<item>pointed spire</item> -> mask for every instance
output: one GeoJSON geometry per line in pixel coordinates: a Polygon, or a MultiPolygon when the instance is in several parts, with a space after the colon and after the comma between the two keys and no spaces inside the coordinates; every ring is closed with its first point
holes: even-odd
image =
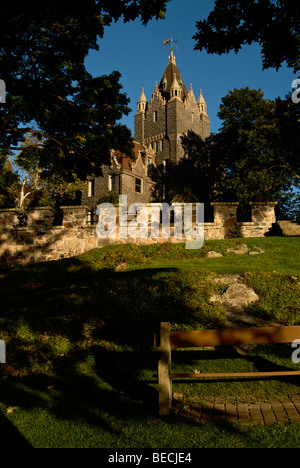
{"type": "Polygon", "coordinates": [[[189,97],[195,100],[196,101],[192,85],[192,83],[190,84],[189,97]]]}
{"type": "Polygon", "coordinates": [[[169,57],[169,63],[172,64],[176,65],[176,58],[173,53],[173,50],[171,50],[171,53],[169,57]]]}
{"type": "Polygon", "coordinates": [[[163,98],[167,101],[171,98],[171,87],[173,83],[174,75],[175,72],[178,83],[181,89],[180,96],[183,101],[188,97],[188,91],[184,83],[179,70],[176,64],[175,57],[172,49],[169,57],[169,61],[161,80],[159,83],[158,87],[161,93],[163,98]]]}
{"type": "Polygon", "coordinates": [[[176,73],[174,73],[173,77],[173,81],[171,86],[170,91],[171,98],[177,98],[175,97],[181,98],[181,95],[182,91],[176,76],[176,73]]]}
{"type": "Polygon", "coordinates": [[[147,102],[147,100],[144,92],[144,88],[142,88],[142,93],[140,97],[138,102],[147,102]]]}
{"type": "Polygon", "coordinates": [[[144,92],[144,88],[142,88],[142,93],[139,99],[138,104],[138,111],[145,111],[146,109],[147,100],[144,92]]]}
{"type": "Polygon", "coordinates": [[[207,105],[202,93],[202,89],[201,88],[199,98],[197,102],[198,107],[201,113],[207,114],[207,105]]]}
{"type": "Polygon", "coordinates": [[[202,89],[200,89],[200,93],[199,98],[197,102],[199,104],[206,104],[206,102],[204,98],[202,93],[202,89]]]}

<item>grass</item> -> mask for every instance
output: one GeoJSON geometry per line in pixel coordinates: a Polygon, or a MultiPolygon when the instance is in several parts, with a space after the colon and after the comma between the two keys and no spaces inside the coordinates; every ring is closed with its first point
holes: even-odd
{"type": "MultiPolygon", "coordinates": [[[[200,426],[174,418],[162,419],[157,418],[157,394],[156,379],[158,352],[152,341],[161,321],[170,321],[173,329],[202,329],[224,327],[226,314],[219,304],[209,302],[210,296],[225,289],[212,281],[217,275],[238,273],[257,293],[261,300],[248,308],[250,314],[281,324],[300,324],[299,276],[300,238],[271,238],[207,241],[201,250],[186,250],[183,244],[166,244],[150,246],[113,246],[91,251],[75,258],[0,271],[0,295],[1,303],[0,336],[7,344],[7,373],[0,378],[0,423],[9,443],[36,447],[175,448],[220,447],[300,447],[299,428],[297,424],[256,427],[241,427],[211,424],[200,426]],[[233,256],[227,254],[227,248],[245,242],[251,251],[261,247],[265,253],[260,255],[233,256]],[[224,254],[222,258],[205,258],[210,249],[224,254]],[[114,268],[123,263],[127,264],[126,270],[116,272],[114,268]]],[[[252,371],[265,366],[298,367],[291,362],[291,346],[260,346],[246,359],[230,351],[216,360],[216,351],[174,352],[174,372],[236,370],[252,371]]],[[[174,383],[174,391],[189,397],[204,399],[212,395],[234,395],[241,399],[278,397],[299,392],[298,381],[269,380],[237,382],[174,383]]]]}

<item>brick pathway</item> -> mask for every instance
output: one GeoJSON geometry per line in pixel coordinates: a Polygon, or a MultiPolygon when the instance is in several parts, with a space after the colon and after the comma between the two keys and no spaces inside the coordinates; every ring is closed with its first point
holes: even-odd
{"type": "Polygon", "coordinates": [[[255,400],[249,402],[241,401],[236,397],[216,397],[202,403],[196,402],[189,403],[185,400],[177,399],[173,400],[171,412],[177,416],[190,419],[197,423],[220,422],[226,422],[231,424],[252,425],[256,425],[275,424],[279,423],[286,424],[294,422],[300,422],[300,395],[292,395],[281,399],[274,397],[266,402],[255,400]]]}

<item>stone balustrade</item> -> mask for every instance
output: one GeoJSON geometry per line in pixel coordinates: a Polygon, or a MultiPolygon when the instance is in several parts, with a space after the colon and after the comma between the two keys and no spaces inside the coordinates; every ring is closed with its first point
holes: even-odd
{"type": "MultiPolygon", "coordinates": [[[[182,217],[182,224],[183,234],[181,239],[176,236],[176,228],[170,219],[170,226],[161,226],[161,212],[162,204],[147,204],[130,215],[122,213],[119,207],[115,207],[116,220],[114,234],[109,238],[97,234],[95,225],[88,225],[88,217],[89,209],[84,206],[65,206],[61,207],[63,214],[62,226],[53,226],[54,210],[44,207],[31,209],[28,213],[27,227],[19,227],[20,213],[15,209],[0,209],[0,264],[8,266],[20,263],[36,262],[54,260],[74,256],[92,249],[113,243],[133,243],[148,244],[170,242],[185,242],[190,240],[190,233],[186,228],[183,214],[184,210],[183,204],[174,204],[173,208],[175,219],[182,217]],[[134,238],[130,237],[130,233],[134,231],[135,227],[140,230],[141,235],[134,238]],[[146,232],[147,236],[142,235],[146,232]]],[[[267,235],[272,225],[276,222],[275,213],[276,203],[251,203],[252,221],[245,223],[237,222],[237,215],[238,203],[212,203],[214,210],[214,222],[204,224],[204,240],[243,237],[261,237],[267,235]]],[[[191,229],[196,226],[196,206],[193,206],[193,215],[191,229]]]]}

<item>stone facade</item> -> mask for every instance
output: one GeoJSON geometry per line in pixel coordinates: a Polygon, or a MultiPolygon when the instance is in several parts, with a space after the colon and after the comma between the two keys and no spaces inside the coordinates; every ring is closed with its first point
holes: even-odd
{"type": "MultiPolygon", "coordinates": [[[[130,216],[124,221],[119,207],[116,207],[115,235],[111,238],[97,236],[96,226],[88,224],[89,207],[83,206],[62,206],[63,216],[62,226],[52,226],[50,223],[54,215],[53,211],[46,208],[35,209],[29,217],[27,227],[18,227],[18,217],[19,213],[15,210],[0,210],[0,266],[7,267],[23,264],[57,260],[74,256],[88,251],[94,248],[100,248],[109,244],[126,244],[131,243],[144,244],[190,242],[189,232],[183,230],[183,237],[179,240],[171,224],[169,231],[171,236],[166,236],[166,229],[162,229],[160,213],[161,204],[146,204],[136,215],[130,216]],[[140,229],[140,236],[131,237],[132,229],[140,229]],[[150,217],[152,213],[152,221],[150,217]]],[[[248,223],[237,223],[236,214],[238,203],[219,203],[214,205],[214,223],[204,223],[204,240],[215,239],[250,237],[261,237],[268,235],[274,223],[275,217],[274,211],[276,203],[259,204],[259,212],[265,214],[262,219],[258,213],[258,204],[252,204],[252,211],[253,221],[248,223]]],[[[192,226],[195,228],[195,218],[192,226]]]]}
{"type": "Polygon", "coordinates": [[[82,196],[82,204],[89,208],[89,213],[90,224],[94,223],[96,219],[96,211],[99,203],[99,199],[108,195],[109,193],[114,192],[117,197],[120,195],[127,195],[129,205],[135,202],[146,203],[155,201],[157,196],[156,184],[150,176],[150,172],[156,168],[155,155],[151,148],[145,149],[135,141],[132,157],[120,153],[116,151],[111,151],[111,165],[102,165],[102,176],[95,178],[90,177],[86,183],[87,187],[82,196]]]}
{"type": "Polygon", "coordinates": [[[183,150],[180,138],[190,130],[195,132],[204,139],[210,135],[210,119],[207,113],[207,105],[201,91],[197,102],[192,87],[187,91],[177,65],[172,51],[168,63],[159,85],[156,85],[151,99],[148,103],[143,89],[138,104],[138,111],[135,117],[135,130],[133,155],[129,157],[116,151],[111,151],[111,164],[102,166],[102,177],[88,178],[86,188],[82,195],[82,204],[90,208],[90,222],[94,223],[98,199],[113,191],[117,195],[127,195],[129,204],[136,202],[150,203],[167,199],[168,191],[168,180],[167,167],[169,163],[176,164],[183,158],[183,150]]]}
{"type": "Polygon", "coordinates": [[[210,119],[207,113],[207,105],[201,91],[198,101],[196,101],[192,86],[188,92],[175,61],[175,57],[171,51],[168,65],[158,86],[156,85],[149,104],[147,100],[143,88],[141,96],[138,102],[138,111],[135,117],[135,140],[142,145],[149,146],[155,151],[157,166],[163,165],[163,161],[169,161],[176,164],[180,161],[183,155],[183,151],[180,137],[185,134],[190,130],[198,134],[204,139],[210,135],[210,119]]]}

